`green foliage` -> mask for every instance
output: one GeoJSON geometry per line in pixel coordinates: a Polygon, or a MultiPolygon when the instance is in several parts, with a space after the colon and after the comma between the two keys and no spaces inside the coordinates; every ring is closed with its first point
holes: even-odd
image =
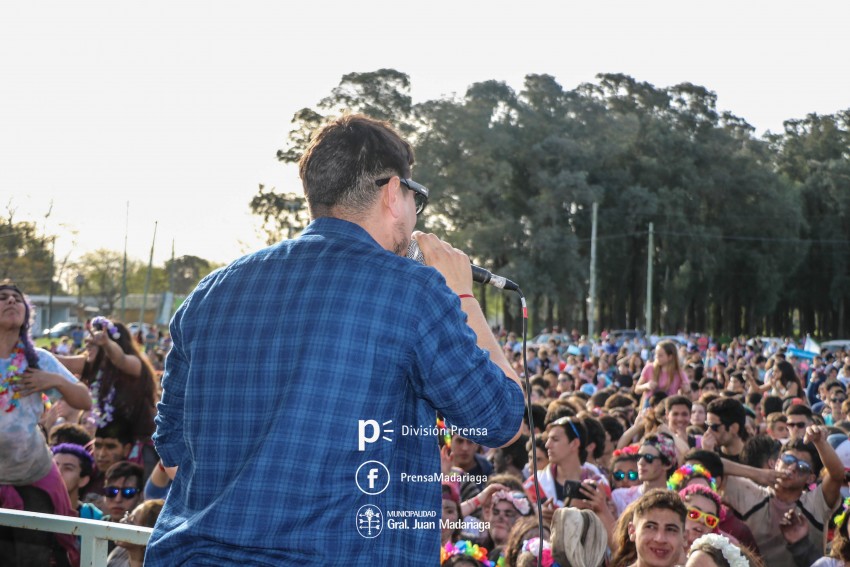
{"type": "Polygon", "coordinates": [[[270,245],[285,238],[290,238],[305,228],[309,221],[305,197],[292,193],[276,193],[273,189],[268,190],[260,183],[258,192],[252,199],[249,205],[252,213],[262,218],[263,222],[261,229],[266,237],[266,242],[270,245]]]}
{"type": "MultiPolygon", "coordinates": [[[[600,74],[596,81],[567,92],[549,75],[528,75],[520,93],[495,80],[473,84],[463,96],[411,104],[409,77],[395,70],[384,69],[369,73],[350,73],[315,109],[304,109],[295,115],[287,149],[277,154],[282,161],[297,162],[315,128],[342,111],[362,112],[393,122],[414,144],[418,158],[414,176],[432,191],[424,226],[470,254],[476,262],[519,282],[530,299],[531,319],[542,324],[585,328],[592,203],[598,202],[597,327],[642,327],[646,290],[647,226],[654,222],[653,331],[671,333],[683,328],[727,334],[790,333],[797,314],[804,329],[819,335],[846,335],[850,308],[850,245],[850,111],[786,122],[784,132],[759,139],[745,119],[717,109],[716,93],[688,82],[663,89],[622,74],[600,74]]],[[[251,207],[267,224],[295,210],[291,196],[277,196],[261,188],[251,207]]],[[[508,329],[519,330],[515,304],[507,300],[503,319],[508,329]]],[[[274,227],[278,236],[289,227],[288,220],[274,227]]]]}
{"type": "Polygon", "coordinates": [[[35,224],[31,222],[16,222],[12,209],[7,209],[7,216],[0,219],[0,280],[8,278],[14,281],[29,295],[49,294],[51,282],[54,275],[51,247],[51,237],[39,233],[35,224]]]}

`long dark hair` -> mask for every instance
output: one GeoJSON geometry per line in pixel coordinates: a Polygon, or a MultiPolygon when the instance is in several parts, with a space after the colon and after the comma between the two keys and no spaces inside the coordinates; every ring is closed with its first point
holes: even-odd
{"type": "Polygon", "coordinates": [[[24,353],[27,360],[28,367],[35,369],[39,368],[39,358],[32,340],[31,331],[33,308],[27,296],[9,279],[5,279],[0,282],[0,289],[8,289],[16,292],[21,295],[25,311],[23,323],[19,330],[19,340],[23,345],[24,353]]]}
{"type": "Polygon", "coordinates": [[[83,382],[90,386],[100,373],[101,378],[99,392],[99,397],[102,401],[115,386],[115,396],[113,403],[114,409],[132,425],[134,438],[146,438],[154,432],[155,396],[154,371],[147,357],[142,355],[129,330],[122,322],[113,322],[119,333],[118,339],[111,338],[125,354],[135,356],[141,361],[141,377],[129,377],[118,369],[106,355],[103,348],[99,348],[93,362],[86,361],[81,376],[83,382]]]}

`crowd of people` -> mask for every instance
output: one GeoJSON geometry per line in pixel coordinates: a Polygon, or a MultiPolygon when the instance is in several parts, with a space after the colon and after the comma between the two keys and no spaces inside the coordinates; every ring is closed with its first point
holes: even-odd
{"type": "MultiPolygon", "coordinates": [[[[616,345],[613,339],[588,340],[578,335],[562,344],[557,338],[527,349],[530,408],[536,436],[532,442],[527,419],[522,438],[506,448],[487,449],[456,436],[443,442],[443,473],[457,482],[443,482],[443,565],[535,565],[542,544],[544,565],[576,564],[559,549],[556,538],[564,532],[562,510],[590,511],[606,535],[602,555],[587,565],[670,567],[676,565],[803,567],[839,564],[850,558],[846,522],[850,499],[846,470],[850,470],[850,405],[846,393],[850,380],[850,354],[841,351],[802,357],[791,340],[769,341],[739,337],[723,344],[698,336],[682,336],[655,344],[640,337],[616,345]],[[458,525],[482,529],[451,529],[456,518],[467,519],[458,525]],[[542,530],[534,507],[538,501],[542,508],[542,530]],[[464,481],[464,473],[480,481],[476,483],[464,481]]],[[[523,373],[521,344],[513,334],[502,334],[501,341],[519,374],[523,373]]],[[[574,551],[589,543],[584,537],[571,540],[574,551]]]]}

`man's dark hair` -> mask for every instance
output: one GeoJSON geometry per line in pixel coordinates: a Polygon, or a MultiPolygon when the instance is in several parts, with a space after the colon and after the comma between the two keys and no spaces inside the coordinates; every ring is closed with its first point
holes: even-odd
{"type": "Polygon", "coordinates": [[[574,416],[578,413],[571,404],[565,400],[556,400],[549,405],[544,421],[542,425],[544,429],[552,422],[562,417],[574,416]]]}
{"type": "Polygon", "coordinates": [[[680,395],[675,395],[668,397],[664,400],[665,406],[665,411],[669,413],[672,407],[676,405],[683,405],[687,407],[690,412],[692,409],[692,402],[688,397],[680,395]]]}
{"type": "Polygon", "coordinates": [[[612,396],[612,392],[609,390],[604,390],[604,389],[596,392],[590,397],[590,401],[593,407],[597,407],[599,408],[604,407],[608,399],[612,396]]]}
{"type": "Polygon", "coordinates": [[[364,115],[355,114],[343,116],[321,128],[316,134],[300,160],[299,171],[305,195],[313,218],[329,216],[333,208],[341,207],[351,214],[356,215],[364,212],[371,206],[380,190],[375,181],[383,177],[398,176],[409,179],[415,159],[413,150],[388,123],[370,118],[364,115]]]}
{"type": "Polygon", "coordinates": [[[782,445],[778,440],[766,435],[757,435],[747,440],[744,445],[740,457],[741,463],[756,468],[764,468],[771,459],[775,459],[779,456],[782,445]]]}
{"type": "Polygon", "coordinates": [[[140,465],[126,461],[119,461],[110,466],[105,475],[105,485],[109,484],[115,480],[123,478],[137,478],[136,488],[144,489],[144,469],[140,465]]]}
{"type": "Polygon", "coordinates": [[[717,416],[723,425],[728,428],[732,425],[737,423],[739,426],[738,434],[739,438],[745,441],[747,439],[746,424],[746,411],[742,403],[736,399],[732,398],[717,398],[708,405],[706,411],[717,416]]]}
{"type": "Polygon", "coordinates": [[[605,430],[600,421],[586,412],[583,412],[578,415],[587,431],[588,439],[586,444],[595,443],[595,447],[592,454],[595,460],[601,458],[605,450],[605,430]]]}
{"type": "Polygon", "coordinates": [[[724,467],[720,455],[712,451],[701,449],[692,449],[684,457],[685,461],[694,461],[698,462],[709,471],[713,478],[722,478],[724,475],[724,467]]]}
{"type": "Polygon", "coordinates": [[[616,408],[625,408],[634,407],[635,403],[634,399],[627,395],[618,393],[609,397],[606,401],[604,407],[609,410],[616,408]]]}
{"type": "Polygon", "coordinates": [[[687,512],[686,506],[677,492],[665,489],[653,489],[648,492],[639,498],[635,506],[633,518],[635,522],[649,512],[656,509],[669,510],[675,513],[680,519],[681,524],[684,529],[687,512]]]}
{"type": "Polygon", "coordinates": [[[581,419],[573,416],[574,417],[565,417],[555,420],[547,425],[547,431],[549,431],[554,427],[559,427],[563,429],[569,442],[577,438],[579,439],[579,459],[581,464],[585,464],[587,457],[587,451],[586,446],[588,442],[588,436],[587,431],[581,419]]]}
{"type": "Polygon", "coordinates": [[[506,473],[508,465],[515,467],[521,471],[528,461],[528,453],[525,447],[529,437],[521,434],[513,443],[495,450],[493,460],[495,473],[506,473]]]}
{"type": "Polygon", "coordinates": [[[717,380],[713,378],[707,377],[706,378],[702,378],[699,382],[699,387],[700,389],[704,389],[707,385],[712,384],[714,385],[716,389],[719,389],[719,384],[717,380]]]}
{"type": "Polygon", "coordinates": [[[65,443],[71,443],[85,447],[92,439],[91,435],[88,432],[82,425],[66,422],[54,426],[50,431],[48,437],[48,445],[53,446],[65,443]]]}
{"type": "Polygon", "coordinates": [[[796,451],[807,452],[810,456],[814,475],[817,477],[820,473],[823,466],[820,456],[814,444],[805,442],[802,438],[795,438],[786,443],[781,452],[796,451]]]}
{"type": "Polygon", "coordinates": [[[838,388],[844,393],[846,393],[846,388],[843,383],[835,379],[829,379],[825,385],[827,392],[829,392],[833,389],[838,388]]]}
{"type": "Polygon", "coordinates": [[[759,405],[764,395],[760,392],[752,392],[746,394],[745,398],[747,406],[751,408],[757,408],[759,405]]]}
{"type": "Polygon", "coordinates": [[[786,416],[798,415],[802,415],[806,417],[809,421],[813,421],[813,413],[811,409],[807,406],[803,404],[792,404],[784,412],[786,416]]]}
{"type": "Polygon", "coordinates": [[[120,418],[116,418],[111,422],[103,427],[99,427],[96,431],[95,438],[113,438],[118,440],[123,445],[129,444],[133,442],[132,429],[126,421],[120,418]]]}
{"type": "MultiPolygon", "coordinates": [[[[545,427],[546,411],[545,407],[534,402],[531,406],[534,427],[542,432],[545,427]]],[[[524,421],[528,424],[528,406],[526,406],[524,414],[524,421]]]]}
{"type": "Polygon", "coordinates": [[[55,446],[51,449],[54,456],[58,454],[68,454],[76,457],[79,462],[80,470],[80,477],[91,477],[93,473],[94,461],[93,457],[86,451],[84,447],[78,444],[70,443],[62,443],[55,446]]]}
{"type": "Polygon", "coordinates": [[[599,418],[599,420],[605,430],[613,441],[618,440],[622,437],[625,431],[623,424],[616,418],[610,415],[604,415],[599,418]]]}
{"type": "Polygon", "coordinates": [[[772,413],[778,412],[782,412],[782,399],[778,396],[769,395],[764,397],[762,401],[763,411],[764,415],[768,415],[772,413]]]}

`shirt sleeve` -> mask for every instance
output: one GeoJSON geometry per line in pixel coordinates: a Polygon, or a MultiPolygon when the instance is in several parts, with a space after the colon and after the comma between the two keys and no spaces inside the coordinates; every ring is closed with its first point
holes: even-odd
{"type": "MultiPolygon", "coordinates": [[[[60,375],[63,379],[71,383],[77,383],[80,381],[48,351],[39,348],[36,349],[39,359],[39,367],[46,372],[52,373],[60,375]]],[[[53,404],[63,397],[57,389],[53,388],[44,392],[53,404]]]]}
{"type": "Polygon", "coordinates": [[[165,466],[178,466],[182,461],[187,449],[183,436],[183,417],[186,383],[188,375],[189,366],[187,358],[182,348],[182,342],[179,330],[182,312],[178,312],[170,327],[170,331],[172,339],[172,347],[166,358],[165,367],[161,382],[163,390],[161,399],[157,406],[157,414],[155,418],[156,430],[152,438],[157,452],[160,456],[165,466]]]}
{"type": "Polygon", "coordinates": [[[466,322],[466,316],[460,308],[460,300],[446,288],[445,293],[437,291],[435,301],[428,306],[427,312],[420,322],[419,335],[414,354],[414,370],[412,374],[412,386],[418,395],[427,401],[446,418],[450,425],[469,429],[463,436],[481,444],[492,447],[503,445],[512,439],[519,429],[523,417],[524,401],[522,392],[518,385],[507,377],[501,369],[490,360],[489,353],[477,346],[475,334],[466,322]]]}

